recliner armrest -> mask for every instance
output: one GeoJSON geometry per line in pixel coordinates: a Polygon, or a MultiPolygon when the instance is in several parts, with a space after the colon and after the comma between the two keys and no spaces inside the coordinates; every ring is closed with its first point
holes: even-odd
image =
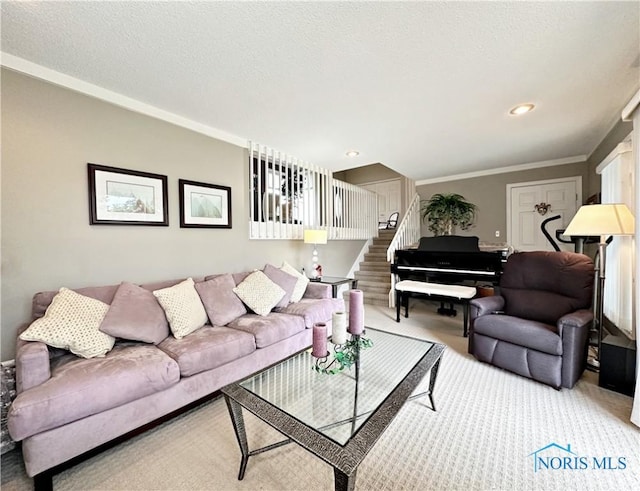
{"type": "Polygon", "coordinates": [[[593,321],[594,316],[592,310],[586,309],[582,309],[564,315],[557,321],[558,333],[562,338],[565,328],[570,329],[577,329],[589,324],[593,321]]]}
{"type": "Polygon", "coordinates": [[[474,354],[474,338],[475,320],[479,317],[492,314],[503,310],[505,303],[505,298],[499,295],[495,295],[493,296],[481,297],[472,299],[469,303],[470,307],[469,312],[468,351],[470,354],[474,354]]]}
{"type": "Polygon", "coordinates": [[[562,316],[557,322],[558,333],[562,340],[563,353],[562,356],[562,370],[561,374],[562,380],[561,387],[572,388],[579,378],[583,371],[586,363],[590,325],[593,319],[593,311],[586,309],[582,309],[562,316]]]}
{"type": "Polygon", "coordinates": [[[497,295],[484,297],[475,298],[470,301],[470,318],[474,319],[481,316],[491,314],[497,311],[503,310],[505,302],[504,297],[497,295]]]}

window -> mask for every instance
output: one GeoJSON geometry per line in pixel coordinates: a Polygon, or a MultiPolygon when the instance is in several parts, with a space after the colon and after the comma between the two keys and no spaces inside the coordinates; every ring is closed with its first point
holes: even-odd
{"type": "MultiPolygon", "coordinates": [[[[616,236],[606,248],[606,278],[604,291],[603,310],[605,316],[622,331],[633,337],[633,319],[635,292],[635,283],[634,279],[635,267],[634,237],[628,236],[616,236]]],[[[635,187],[635,175],[630,142],[622,142],[616,149],[596,170],[601,174],[602,203],[625,203],[635,216],[636,212],[634,191],[635,187]]]]}

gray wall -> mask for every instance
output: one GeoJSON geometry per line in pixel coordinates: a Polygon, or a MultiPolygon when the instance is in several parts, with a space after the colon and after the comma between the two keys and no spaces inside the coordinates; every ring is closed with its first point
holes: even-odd
{"type": "Polygon", "coordinates": [[[353,184],[364,184],[392,179],[396,179],[403,176],[397,172],[379,163],[377,163],[333,173],[334,178],[353,184]]]}
{"type": "MultiPolygon", "coordinates": [[[[465,232],[457,231],[463,235],[478,235],[481,241],[494,242],[506,242],[506,184],[576,176],[582,176],[583,203],[592,195],[600,192],[600,176],[596,174],[595,169],[602,161],[633,129],[632,123],[620,120],[598,145],[585,162],[488,176],[418,186],[417,191],[422,199],[427,199],[435,193],[459,193],[479,207],[476,225],[465,232]],[[495,230],[501,230],[501,238],[495,238],[495,230]]],[[[422,223],[422,235],[433,235],[428,230],[427,225],[422,223]]],[[[592,247],[585,251],[592,256],[592,247]]]]}
{"type": "MultiPolygon", "coordinates": [[[[298,241],[253,241],[248,239],[248,171],[246,150],[100,101],[8,70],[3,70],[1,81],[2,139],[1,206],[2,300],[0,335],[3,361],[13,357],[17,326],[29,320],[31,298],[36,291],[118,283],[125,280],[139,283],[165,279],[259,268],[270,262],[279,266],[284,259],[295,267],[310,266],[312,246],[298,241]],[[170,227],[114,226],[90,226],[88,217],[87,162],[168,175],[170,227]],[[233,229],[181,229],[179,225],[178,178],[230,186],[232,190],[233,229]]],[[[333,241],[319,249],[324,274],[342,275],[347,274],[364,241],[333,241]]]]}
{"type": "MultiPolygon", "coordinates": [[[[457,193],[462,195],[469,201],[478,206],[476,225],[466,231],[456,231],[461,235],[477,235],[481,241],[492,242],[506,242],[506,185],[516,183],[576,176],[582,176],[583,190],[583,200],[587,197],[589,170],[587,163],[576,163],[508,173],[422,185],[417,187],[417,191],[422,200],[428,199],[435,193],[457,193]],[[500,238],[495,237],[495,230],[502,232],[500,238]]],[[[424,221],[421,230],[423,237],[432,235],[424,221]]]]}

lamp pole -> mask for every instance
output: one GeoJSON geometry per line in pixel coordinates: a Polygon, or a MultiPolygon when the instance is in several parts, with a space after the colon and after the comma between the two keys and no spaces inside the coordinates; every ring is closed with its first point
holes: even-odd
{"type": "Polygon", "coordinates": [[[606,239],[604,235],[602,235],[598,246],[598,289],[596,299],[596,304],[598,344],[597,356],[590,363],[593,368],[599,369],[600,365],[600,354],[602,342],[603,318],[603,304],[605,280],[606,248],[606,239]]]}
{"type": "Polygon", "coordinates": [[[318,262],[319,258],[318,257],[317,244],[314,244],[314,246],[312,254],[312,274],[313,278],[317,278],[318,276],[318,269],[317,271],[318,262]]]}

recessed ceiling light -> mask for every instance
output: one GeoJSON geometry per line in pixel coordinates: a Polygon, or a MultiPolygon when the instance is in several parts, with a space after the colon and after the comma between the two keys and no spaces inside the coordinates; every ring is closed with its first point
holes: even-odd
{"type": "Polygon", "coordinates": [[[346,156],[351,157],[355,157],[359,155],[359,152],[354,150],[351,150],[346,152],[346,156]]]}
{"type": "Polygon", "coordinates": [[[526,103],[528,104],[521,104],[516,106],[509,111],[510,114],[515,115],[519,115],[524,114],[533,110],[535,106],[530,103],[526,103]]]}

